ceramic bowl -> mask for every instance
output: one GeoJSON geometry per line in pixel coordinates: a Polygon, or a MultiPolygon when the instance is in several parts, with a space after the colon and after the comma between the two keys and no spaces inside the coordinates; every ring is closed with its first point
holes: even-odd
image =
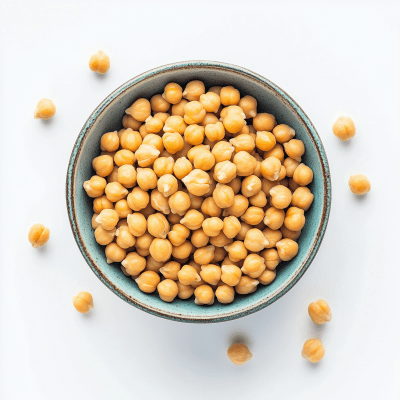
{"type": "Polygon", "coordinates": [[[74,237],[84,258],[97,277],[111,290],[122,299],[139,309],[160,317],[183,322],[206,323],[226,321],[244,316],[258,311],[271,304],[288,292],[303,275],[313,260],[320,246],[328,222],[331,198],[331,186],[328,162],[321,140],[309,118],[295,101],[281,89],[265,78],[255,73],[240,67],[218,62],[198,61],[171,64],[154,69],[132,79],[111,93],[92,113],[79,134],[73,149],[67,173],[66,192],[68,213],[74,237]],[[314,171],[314,180],[309,187],[315,196],[313,204],[306,213],[306,223],[299,240],[299,253],[292,261],[282,263],[278,266],[276,279],[268,286],[259,285],[255,293],[248,295],[237,295],[233,303],[225,305],[217,301],[211,306],[196,306],[192,298],[188,300],[175,299],[172,303],[163,302],[156,293],[148,294],[141,292],[133,280],[124,275],[117,264],[107,265],[103,247],[96,243],[91,225],[92,211],[92,199],[87,196],[82,186],[93,174],[92,161],[100,152],[100,139],[103,133],[122,129],[121,121],[125,110],[139,97],[149,98],[157,93],[162,93],[165,85],[170,82],[178,82],[183,88],[187,82],[195,79],[203,81],[207,87],[215,85],[234,85],[242,95],[252,95],[258,100],[258,111],[272,113],[279,123],[288,124],[296,130],[296,137],[304,141],[306,150],[303,160],[314,171]]]}

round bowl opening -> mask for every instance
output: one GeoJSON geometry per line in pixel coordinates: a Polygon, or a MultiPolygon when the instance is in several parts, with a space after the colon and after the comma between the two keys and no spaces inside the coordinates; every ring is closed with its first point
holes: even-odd
{"type": "Polygon", "coordinates": [[[96,109],[88,119],[79,135],[72,152],[67,174],[67,207],[73,233],[83,256],[97,277],[117,295],[132,305],[152,314],[173,320],[184,322],[218,322],[238,318],[262,309],[275,301],[291,289],[304,273],[314,258],[324,235],[329,216],[331,195],[330,173],[327,158],[321,141],[313,125],[301,108],[287,94],[274,84],[261,76],[243,68],[218,62],[192,61],[163,66],[147,72],[127,82],[107,97],[96,109]],[[140,291],[132,279],[124,275],[117,264],[107,265],[104,253],[104,247],[96,243],[91,225],[92,211],[92,200],[85,194],[82,184],[94,174],[91,163],[100,152],[99,146],[101,135],[106,132],[122,129],[122,118],[126,110],[137,98],[144,97],[149,98],[155,94],[162,93],[165,85],[170,82],[177,82],[183,87],[190,81],[196,79],[202,80],[207,88],[211,86],[234,85],[242,95],[252,95],[258,100],[258,112],[267,112],[274,115],[278,123],[285,123],[295,129],[297,138],[302,139],[307,150],[302,160],[314,171],[314,180],[309,186],[314,195],[314,202],[306,214],[306,224],[299,239],[299,254],[290,262],[283,262],[278,266],[276,279],[268,286],[259,285],[256,292],[246,296],[236,294],[234,302],[226,305],[215,302],[213,306],[196,306],[192,299],[186,300],[175,299],[172,303],[164,303],[155,292],[149,295],[140,291]]]}

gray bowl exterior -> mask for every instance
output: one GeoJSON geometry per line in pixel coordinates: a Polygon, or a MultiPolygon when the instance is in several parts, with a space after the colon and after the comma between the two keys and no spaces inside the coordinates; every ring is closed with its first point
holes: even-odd
{"type": "Polygon", "coordinates": [[[331,197],[331,185],[328,161],[321,141],[312,123],[298,105],[287,94],[274,84],[261,76],[237,66],[217,62],[199,61],[190,61],[163,66],[145,73],[129,81],[116,90],[101,103],[89,118],[79,135],[72,152],[67,175],[67,207],[73,233],[84,258],[98,278],[117,295],[130,304],[142,310],[175,321],[204,323],[225,321],[241,317],[257,311],[271,304],[290,290],[306,271],[316,254],[323,238],[329,216],[331,197]],[[306,152],[303,158],[305,164],[312,168],[315,178],[309,187],[314,195],[313,204],[306,213],[306,223],[299,240],[299,253],[293,260],[281,263],[277,268],[277,278],[268,286],[260,285],[255,293],[245,296],[237,295],[233,303],[224,305],[217,301],[211,306],[196,306],[192,299],[186,300],[175,299],[172,303],[163,302],[156,293],[148,294],[141,292],[134,281],[122,273],[118,264],[106,264],[104,248],[96,243],[91,225],[92,211],[92,199],[87,196],[82,186],[93,174],[92,161],[100,152],[100,137],[106,132],[122,129],[121,121],[125,111],[135,100],[141,97],[149,98],[155,94],[162,93],[165,85],[170,82],[178,82],[183,88],[187,82],[195,79],[203,80],[207,88],[214,85],[234,85],[242,95],[252,95],[258,100],[258,112],[267,112],[273,114],[279,123],[287,124],[295,129],[297,137],[305,142],[306,152]]]}

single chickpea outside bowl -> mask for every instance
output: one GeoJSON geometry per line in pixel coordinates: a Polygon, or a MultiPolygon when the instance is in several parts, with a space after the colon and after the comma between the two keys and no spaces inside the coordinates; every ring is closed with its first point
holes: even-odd
{"type": "Polygon", "coordinates": [[[67,209],[73,233],[83,257],[100,280],[118,296],[137,308],[157,316],[181,322],[207,323],[226,321],[244,316],[260,310],[274,302],[290,290],[302,276],[316,255],[324,235],[328,221],[331,201],[331,185],[328,161],[321,141],[312,123],[296,102],[276,85],[259,75],[243,68],[219,62],[203,61],[191,61],[172,64],[154,69],[136,77],[121,86],[112,93],[99,105],[86,122],[78,137],[72,152],[67,174],[66,189],[67,209]],[[172,303],[162,301],[156,293],[148,294],[140,291],[136,283],[121,271],[119,263],[107,264],[104,248],[96,242],[91,224],[93,214],[92,199],[88,197],[82,185],[93,176],[92,160],[100,154],[100,138],[106,132],[112,132],[122,128],[121,122],[126,110],[136,99],[144,97],[150,99],[153,95],[162,93],[168,83],[175,82],[184,87],[191,80],[201,80],[207,87],[232,85],[240,91],[241,96],[250,95],[257,99],[259,112],[267,112],[273,114],[279,124],[287,124],[295,130],[296,134],[295,138],[303,141],[305,146],[304,163],[311,168],[314,174],[314,181],[308,186],[314,195],[314,201],[305,214],[306,222],[298,241],[299,251],[296,257],[288,262],[283,262],[278,266],[276,279],[269,285],[265,286],[260,285],[256,291],[249,295],[236,295],[233,303],[225,304],[216,301],[212,306],[197,306],[192,300],[182,300],[177,297],[172,303]]]}

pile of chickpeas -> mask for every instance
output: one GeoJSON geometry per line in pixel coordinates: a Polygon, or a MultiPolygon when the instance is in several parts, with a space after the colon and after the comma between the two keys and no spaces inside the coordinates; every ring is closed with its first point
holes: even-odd
{"type": "Polygon", "coordinates": [[[313,202],[313,195],[307,187],[313,180],[313,171],[301,161],[306,148],[302,141],[295,138],[295,131],[287,125],[277,124],[274,115],[257,111],[257,100],[250,96],[241,97],[239,91],[232,86],[206,88],[203,82],[196,80],[188,83],[184,89],[177,83],[167,83],[163,93],[154,95],[151,99],[139,98],[127,110],[122,120],[123,130],[103,133],[100,143],[102,153],[93,160],[94,176],[83,185],[88,195],[93,198],[93,211],[92,225],[97,243],[104,246],[107,263],[119,263],[124,274],[133,278],[142,292],[151,293],[157,291],[162,301],[171,302],[177,296],[181,299],[188,299],[194,294],[196,305],[212,305],[215,296],[220,303],[232,303],[236,294],[248,294],[254,292],[259,284],[268,285],[275,279],[277,266],[282,261],[289,261],[298,254],[297,240],[305,223],[305,212],[313,202]]]}

